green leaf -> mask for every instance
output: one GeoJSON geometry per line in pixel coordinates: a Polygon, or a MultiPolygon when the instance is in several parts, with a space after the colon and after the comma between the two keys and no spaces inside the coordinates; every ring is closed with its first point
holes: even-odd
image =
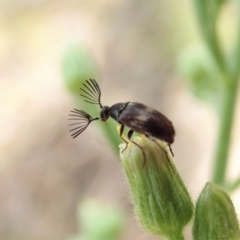
{"type": "Polygon", "coordinates": [[[197,97],[213,105],[215,109],[220,110],[222,101],[223,93],[224,88],[222,78],[215,63],[207,49],[201,45],[194,45],[190,46],[183,51],[182,52],[179,59],[179,68],[193,94],[197,97]]]}

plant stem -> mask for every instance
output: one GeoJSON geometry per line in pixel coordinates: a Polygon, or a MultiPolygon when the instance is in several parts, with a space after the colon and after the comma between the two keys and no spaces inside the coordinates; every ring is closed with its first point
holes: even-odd
{"type": "Polygon", "coordinates": [[[180,234],[177,234],[177,236],[174,236],[168,239],[172,240],[185,240],[185,239],[182,233],[178,233],[180,234]]]}
{"type": "Polygon", "coordinates": [[[233,81],[234,80],[230,81],[225,81],[229,83],[227,85],[226,83],[226,88],[224,93],[223,102],[223,106],[221,114],[220,125],[220,132],[217,145],[217,149],[215,158],[213,178],[213,182],[219,185],[224,186],[225,184],[225,180],[227,161],[228,154],[230,145],[230,141],[232,128],[234,116],[234,112],[237,95],[238,82],[237,80],[233,81]]]}
{"type": "MultiPolygon", "coordinates": [[[[198,17],[199,23],[200,28],[207,45],[211,53],[217,64],[219,70],[222,75],[222,79],[224,84],[224,91],[222,101],[222,105],[220,120],[220,131],[217,146],[213,171],[213,182],[222,186],[226,185],[225,180],[226,171],[227,165],[227,160],[229,151],[231,134],[234,116],[235,105],[236,101],[239,78],[240,56],[240,30],[239,28],[238,37],[236,42],[236,46],[230,59],[230,64],[228,64],[220,47],[218,37],[216,31],[216,25],[219,13],[220,8],[224,1],[218,1],[198,0],[194,0],[198,17]]],[[[240,22],[239,25],[240,28],[240,22]]]]}
{"type": "Polygon", "coordinates": [[[214,58],[216,63],[219,70],[223,75],[226,71],[226,66],[224,56],[220,47],[219,42],[217,35],[216,29],[216,25],[218,14],[220,7],[221,4],[215,1],[201,0],[194,0],[195,6],[196,11],[200,28],[203,37],[207,45],[209,50],[214,58]],[[211,11],[208,10],[211,9],[211,11]]]}
{"type": "MultiPolygon", "coordinates": [[[[218,142],[216,154],[215,159],[215,163],[213,177],[213,182],[220,185],[224,187],[228,186],[226,183],[225,177],[227,165],[227,160],[230,144],[232,127],[234,118],[234,113],[238,90],[240,70],[240,19],[239,17],[238,26],[238,35],[236,39],[236,44],[233,50],[229,63],[228,69],[226,69],[226,73],[231,74],[231,78],[226,78],[226,85],[225,94],[223,100],[223,106],[221,118],[220,132],[218,142]]],[[[239,178],[228,190],[234,190],[240,183],[239,178]]],[[[240,5],[238,5],[238,10],[240,7],[240,5]]]]}
{"type": "Polygon", "coordinates": [[[226,187],[229,192],[233,192],[234,191],[239,187],[240,183],[240,177],[238,177],[234,182],[227,185],[226,186],[226,187]]]}

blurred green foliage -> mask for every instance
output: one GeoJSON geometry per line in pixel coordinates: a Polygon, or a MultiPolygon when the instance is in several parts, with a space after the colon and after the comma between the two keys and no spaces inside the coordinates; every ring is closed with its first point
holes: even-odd
{"type": "Polygon", "coordinates": [[[66,240],[115,240],[119,239],[123,231],[124,227],[124,216],[123,212],[119,209],[100,204],[98,201],[89,200],[79,205],[77,214],[79,229],[79,233],[75,236],[69,238],[66,240]]]}
{"type": "MultiPolygon", "coordinates": [[[[210,103],[217,110],[219,122],[219,133],[215,157],[214,161],[213,176],[212,175],[213,182],[224,187],[228,187],[228,190],[234,190],[240,183],[239,178],[232,184],[227,183],[226,176],[231,138],[231,135],[233,123],[240,76],[240,18],[238,15],[238,25],[236,29],[237,34],[234,43],[229,47],[227,53],[222,47],[220,38],[218,23],[221,15],[221,11],[229,1],[219,0],[214,0],[210,1],[206,0],[193,0],[195,6],[196,14],[202,36],[204,41],[198,45],[187,47],[181,54],[179,60],[180,69],[187,80],[188,85],[195,96],[210,103]]],[[[232,2],[236,7],[240,12],[240,1],[232,2]]]]}
{"type": "Polygon", "coordinates": [[[218,69],[214,60],[206,47],[202,44],[196,44],[186,47],[181,53],[179,60],[179,65],[180,71],[183,75],[186,82],[193,93],[196,97],[209,103],[220,113],[222,105],[223,90],[224,86],[221,79],[222,78],[221,74],[218,69]]]}
{"type": "Polygon", "coordinates": [[[95,62],[93,57],[86,47],[78,45],[79,44],[73,44],[68,46],[65,52],[63,59],[62,67],[65,84],[67,88],[70,92],[74,94],[79,95],[79,89],[82,84],[85,80],[90,78],[94,78],[98,76],[98,68],[96,62],[95,62]]]}

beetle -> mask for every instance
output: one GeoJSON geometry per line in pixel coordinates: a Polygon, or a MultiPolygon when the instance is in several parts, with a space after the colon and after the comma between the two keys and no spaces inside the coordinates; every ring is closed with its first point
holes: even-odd
{"type": "MultiPolygon", "coordinates": [[[[120,124],[120,130],[119,134],[122,139],[126,144],[126,147],[121,151],[124,151],[127,147],[129,142],[123,138],[123,133],[125,125],[130,129],[127,135],[129,141],[136,145],[141,149],[144,156],[144,160],[143,167],[146,161],[145,156],[143,148],[137,143],[131,139],[134,132],[140,133],[152,139],[159,139],[165,141],[169,147],[171,154],[173,155],[171,144],[174,142],[175,132],[172,122],[160,112],[141,103],[135,102],[129,102],[117,103],[111,106],[103,106],[101,103],[101,92],[100,88],[98,84],[94,79],[90,79],[83,83],[84,88],[79,89],[83,92],[80,94],[84,99],[85,101],[91,104],[95,104],[99,105],[101,109],[99,117],[94,118],[84,111],[76,109],[72,110],[69,116],[72,117],[68,120],[76,120],[77,122],[68,125],[75,126],[69,131],[73,133],[71,135],[74,139],[81,134],[88,126],[91,122],[99,119],[106,123],[110,116],[111,117],[120,124]]],[[[163,151],[167,154],[167,152],[155,141],[163,151]]]]}

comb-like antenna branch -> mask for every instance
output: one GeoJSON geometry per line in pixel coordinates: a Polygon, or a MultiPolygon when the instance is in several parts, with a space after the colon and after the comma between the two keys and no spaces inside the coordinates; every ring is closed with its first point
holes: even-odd
{"type": "Polygon", "coordinates": [[[98,118],[100,117],[94,118],[93,118],[87,113],[82,110],[74,109],[75,110],[71,110],[69,116],[72,117],[68,119],[71,121],[76,121],[68,125],[70,126],[74,126],[71,130],[70,128],[70,132],[74,132],[70,135],[74,138],[75,138],[83,132],[88,126],[92,121],[100,119],[98,118]]]}
{"type": "Polygon", "coordinates": [[[87,82],[83,83],[84,88],[80,88],[80,90],[84,93],[79,95],[85,98],[84,100],[89,103],[94,104],[98,104],[102,109],[102,105],[100,101],[101,97],[101,91],[99,86],[95,80],[94,79],[86,80],[86,81],[87,82]]]}

